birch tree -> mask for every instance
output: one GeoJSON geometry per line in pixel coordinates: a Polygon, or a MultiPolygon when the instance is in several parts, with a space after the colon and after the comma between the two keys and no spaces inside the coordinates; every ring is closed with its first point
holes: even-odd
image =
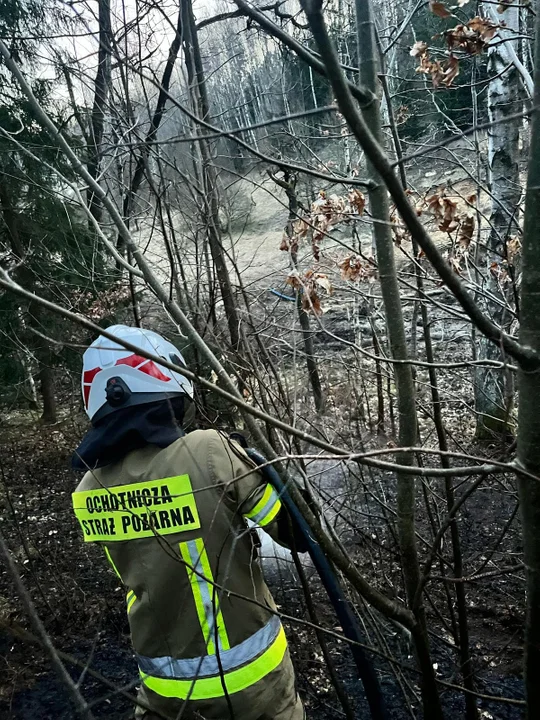
{"type": "MultiPolygon", "coordinates": [[[[504,20],[508,32],[501,38],[498,33],[491,42],[488,50],[490,79],[488,93],[488,114],[492,126],[488,131],[488,149],[489,181],[491,193],[491,209],[489,234],[483,254],[485,271],[482,291],[484,296],[482,302],[485,311],[495,323],[508,333],[513,320],[511,280],[508,247],[520,235],[519,218],[519,204],[521,193],[519,173],[519,141],[521,122],[520,117],[512,117],[519,113],[521,92],[520,83],[521,77],[515,63],[519,30],[519,1],[501,5],[504,12],[495,21],[504,20]]],[[[479,436],[498,434],[508,428],[513,405],[514,389],[511,373],[483,366],[477,369],[475,379],[475,402],[478,415],[477,430],[479,436]]],[[[482,336],[479,342],[479,357],[494,360],[504,359],[499,348],[482,336]]],[[[486,5],[488,18],[493,11],[486,5]]]]}

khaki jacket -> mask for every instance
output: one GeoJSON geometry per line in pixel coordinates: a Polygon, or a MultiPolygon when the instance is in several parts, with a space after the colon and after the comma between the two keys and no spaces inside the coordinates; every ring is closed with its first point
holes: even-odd
{"type": "Polygon", "coordinates": [[[276,669],[284,658],[287,647],[283,629],[276,615],[273,601],[256,560],[256,544],[246,522],[247,517],[280,542],[277,519],[282,504],[274,489],[256,472],[241,447],[216,431],[199,429],[179,439],[165,449],[150,446],[132,452],[117,463],[86,473],[73,496],[73,506],[86,542],[99,542],[126,589],[126,603],[133,645],[145,686],[162,697],[196,700],[208,700],[243,691],[276,669]]]}

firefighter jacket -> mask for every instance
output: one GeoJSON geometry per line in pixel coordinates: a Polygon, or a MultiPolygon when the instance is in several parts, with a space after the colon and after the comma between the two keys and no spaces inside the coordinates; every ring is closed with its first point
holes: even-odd
{"type": "Polygon", "coordinates": [[[285,657],[287,646],[284,631],[258,564],[253,536],[246,523],[246,517],[284,544],[283,524],[276,521],[282,504],[275,490],[265,482],[239,446],[215,430],[197,430],[177,440],[164,449],[151,445],[132,451],[120,461],[86,473],[73,496],[73,506],[86,542],[101,543],[111,564],[126,588],[126,605],[133,644],[144,687],[164,698],[207,700],[241,692],[274,671],[285,657]]]}

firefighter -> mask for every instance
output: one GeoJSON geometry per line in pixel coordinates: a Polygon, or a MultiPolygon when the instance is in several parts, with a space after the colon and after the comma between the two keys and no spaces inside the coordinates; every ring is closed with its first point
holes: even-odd
{"type": "MultiPolygon", "coordinates": [[[[82,396],[92,427],[73,456],[74,468],[87,471],[73,495],[73,507],[86,542],[98,543],[125,588],[128,619],[141,681],[135,718],[205,718],[209,720],[302,720],[305,711],[296,691],[294,673],[282,625],[257,560],[257,544],[246,520],[269,533],[279,544],[290,545],[296,538],[276,490],[265,482],[239,445],[215,430],[184,432],[192,406],[194,388],[188,379],[101,336],[83,354],[82,396]]],[[[116,325],[109,332],[147,352],[185,368],[181,352],[153,331],[116,325]]]]}

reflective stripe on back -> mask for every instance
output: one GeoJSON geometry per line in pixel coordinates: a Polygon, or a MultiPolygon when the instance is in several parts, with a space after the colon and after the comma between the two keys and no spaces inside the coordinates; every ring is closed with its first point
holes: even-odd
{"type": "Polygon", "coordinates": [[[192,680],[205,677],[219,675],[220,671],[228,672],[236,669],[252,661],[269,648],[276,639],[281,629],[281,624],[278,616],[273,616],[268,623],[251,636],[239,644],[229,649],[219,653],[219,658],[215,655],[208,655],[203,657],[178,659],[166,656],[154,658],[137,656],[138,665],[141,671],[155,677],[192,680]]]}
{"type": "Polygon", "coordinates": [[[141,672],[141,679],[146,686],[161,696],[180,699],[201,700],[225,696],[224,685],[228,694],[239,692],[259,681],[276,668],[282,661],[288,645],[281,625],[277,636],[268,649],[257,658],[243,667],[212,677],[186,680],[156,677],[141,672]]]}
{"type": "Polygon", "coordinates": [[[208,557],[203,540],[200,538],[195,540],[182,543],[179,545],[182,558],[186,564],[186,568],[196,607],[199,621],[207,650],[208,655],[216,655],[215,641],[217,632],[219,651],[230,649],[228,637],[219,605],[219,601],[213,579],[208,557]]]}

